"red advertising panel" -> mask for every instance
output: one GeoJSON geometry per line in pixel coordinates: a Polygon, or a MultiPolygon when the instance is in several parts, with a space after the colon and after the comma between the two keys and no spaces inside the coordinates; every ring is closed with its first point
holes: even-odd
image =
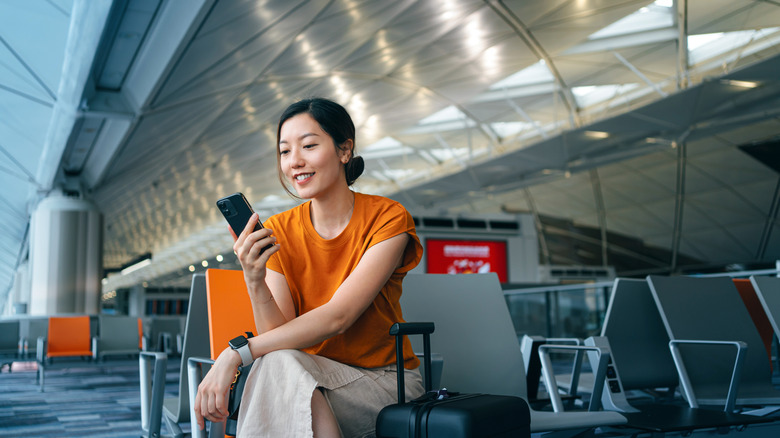
{"type": "Polygon", "coordinates": [[[457,274],[494,272],[498,275],[500,282],[504,283],[508,282],[507,273],[507,250],[505,241],[444,240],[440,239],[426,239],[427,273],[442,273],[457,274]]]}

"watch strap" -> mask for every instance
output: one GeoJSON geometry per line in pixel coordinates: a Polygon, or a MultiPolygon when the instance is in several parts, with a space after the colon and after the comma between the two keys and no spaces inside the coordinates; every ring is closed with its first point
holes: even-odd
{"type": "Polygon", "coordinates": [[[253,358],[248,343],[234,350],[238,352],[242,360],[242,366],[246,366],[252,364],[253,358]]]}

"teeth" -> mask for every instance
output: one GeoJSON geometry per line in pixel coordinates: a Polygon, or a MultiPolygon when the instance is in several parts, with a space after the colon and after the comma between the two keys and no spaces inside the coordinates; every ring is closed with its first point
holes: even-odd
{"type": "Polygon", "coordinates": [[[296,180],[301,181],[313,175],[313,173],[306,173],[308,174],[303,174],[295,176],[296,180]]]}

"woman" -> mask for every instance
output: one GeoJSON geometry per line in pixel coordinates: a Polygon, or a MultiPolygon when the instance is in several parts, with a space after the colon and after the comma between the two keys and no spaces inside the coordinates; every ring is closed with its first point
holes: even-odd
{"type": "MultiPolygon", "coordinates": [[[[399,301],[403,276],[418,263],[423,253],[410,215],[400,204],[383,197],[354,193],[349,187],[363,170],[362,158],[354,156],[355,127],[345,108],[327,99],[315,98],[293,103],[281,116],[277,132],[279,177],[287,191],[287,183],[307,202],[267,220],[263,229],[252,232],[258,219],[255,214],[235,241],[234,248],[242,267],[253,309],[258,335],[248,340],[251,359],[256,359],[247,380],[239,413],[238,436],[299,437],[356,437],[373,436],[376,417],[382,407],[396,402],[394,340],[388,333],[390,325],[403,320],[399,301]]],[[[237,367],[242,363],[241,354],[229,347],[222,352],[200,386],[195,403],[197,422],[202,428],[205,420],[222,421],[227,417],[226,396],[237,367]]],[[[404,364],[408,398],[422,395],[423,389],[417,361],[406,338],[404,364]]]]}

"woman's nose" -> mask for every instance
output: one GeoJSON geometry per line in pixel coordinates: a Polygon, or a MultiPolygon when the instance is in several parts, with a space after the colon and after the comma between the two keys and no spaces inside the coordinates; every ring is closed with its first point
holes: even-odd
{"type": "Polygon", "coordinates": [[[290,162],[291,166],[295,168],[303,166],[302,153],[301,155],[300,151],[295,148],[293,148],[290,152],[290,162]]]}

